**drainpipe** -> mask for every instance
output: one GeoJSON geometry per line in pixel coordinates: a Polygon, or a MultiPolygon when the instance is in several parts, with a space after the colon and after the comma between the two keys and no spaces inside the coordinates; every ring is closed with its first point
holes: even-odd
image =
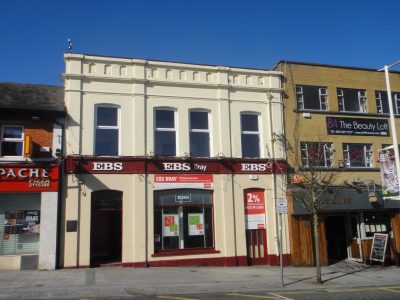
{"type": "MultiPolygon", "coordinates": [[[[145,180],[145,196],[144,194],[145,202],[145,268],[149,267],[148,256],[148,248],[149,244],[148,231],[149,226],[148,225],[149,218],[148,217],[148,177],[147,168],[148,164],[147,155],[146,156],[145,165],[145,172],[144,176],[145,180]]],[[[146,91],[143,96],[144,98],[144,147],[145,155],[146,153],[147,154],[148,143],[147,132],[147,122],[148,118],[147,113],[147,102],[146,91]]]]}

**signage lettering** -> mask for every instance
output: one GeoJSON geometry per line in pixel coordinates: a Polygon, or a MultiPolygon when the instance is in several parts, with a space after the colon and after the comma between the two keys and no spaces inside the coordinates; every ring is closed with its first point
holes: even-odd
{"type": "Polygon", "coordinates": [[[123,166],[122,162],[117,162],[113,163],[109,162],[94,162],[93,165],[93,170],[96,171],[121,171],[123,170],[123,166]]]}
{"type": "Polygon", "coordinates": [[[163,163],[164,169],[164,170],[171,171],[187,171],[191,170],[190,164],[188,163],[163,163]]]}
{"type": "Polygon", "coordinates": [[[326,119],[327,130],[328,134],[341,135],[352,135],[375,136],[390,136],[388,120],[382,119],[353,118],[328,117],[326,119]]]}
{"type": "Polygon", "coordinates": [[[266,163],[242,163],[241,166],[242,166],[241,169],[243,171],[265,171],[268,169],[272,169],[272,163],[270,162],[266,163]]]}
{"type": "Polygon", "coordinates": [[[7,178],[47,178],[49,177],[48,172],[48,170],[39,168],[20,168],[22,169],[14,168],[16,169],[10,168],[0,168],[0,176],[4,176],[7,178]]]}

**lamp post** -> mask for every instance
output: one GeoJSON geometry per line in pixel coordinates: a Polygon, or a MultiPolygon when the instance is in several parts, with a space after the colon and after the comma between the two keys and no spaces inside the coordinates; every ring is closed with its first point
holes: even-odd
{"type": "MultiPolygon", "coordinates": [[[[394,114],[393,107],[392,97],[390,84],[389,69],[399,64],[400,64],[400,60],[390,65],[386,65],[381,69],[377,71],[384,71],[385,73],[386,84],[387,90],[390,119],[392,135],[394,152],[395,154],[395,163],[396,167],[397,177],[398,184],[399,184],[400,168],[399,150],[398,146],[397,133],[394,114]]],[[[400,189],[399,192],[399,196],[385,197],[387,199],[400,200],[400,189]]]]}

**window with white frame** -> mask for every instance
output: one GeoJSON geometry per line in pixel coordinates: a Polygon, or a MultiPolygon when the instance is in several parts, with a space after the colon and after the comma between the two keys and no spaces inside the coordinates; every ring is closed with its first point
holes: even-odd
{"type": "Polygon", "coordinates": [[[322,142],[300,142],[301,149],[301,153],[302,165],[305,167],[332,167],[334,149],[332,143],[322,142]]]}
{"type": "Polygon", "coordinates": [[[176,156],[176,132],[175,115],[175,111],[171,109],[155,109],[155,121],[154,150],[154,154],[158,156],[176,156]]]}
{"type": "Polygon", "coordinates": [[[372,167],[373,161],[373,155],[372,148],[371,144],[356,144],[350,143],[348,144],[343,144],[343,155],[345,163],[345,167],[372,167]]]}
{"type": "Polygon", "coordinates": [[[197,157],[210,157],[210,140],[209,117],[210,113],[203,111],[189,111],[190,125],[190,155],[197,157]]]}
{"type": "Polygon", "coordinates": [[[296,86],[297,108],[301,110],[321,110],[325,111],[328,109],[327,100],[327,91],[326,87],[308,86],[296,86]]]}
{"type": "MultiPolygon", "coordinates": [[[[376,98],[377,112],[380,114],[389,114],[389,107],[388,96],[387,92],[380,91],[376,91],[375,94],[376,98]]],[[[394,114],[400,114],[400,93],[392,93],[392,98],[393,110],[394,114]]]]}
{"type": "Polygon", "coordinates": [[[6,156],[13,157],[23,157],[24,135],[24,127],[17,125],[3,125],[1,128],[1,156],[8,157],[6,156]]]}
{"type": "Polygon", "coordinates": [[[241,139],[242,153],[242,157],[251,157],[260,158],[260,140],[259,119],[259,115],[252,113],[241,113],[241,139]]]}
{"type": "Polygon", "coordinates": [[[95,148],[94,155],[110,155],[114,156],[119,154],[119,135],[120,125],[119,108],[114,106],[96,106],[95,133],[95,148]]]}
{"type": "Polygon", "coordinates": [[[364,90],[356,89],[352,89],[338,88],[337,91],[338,101],[339,107],[339,111],[347,112],[357,112],[366,113],[367,111],[367,102],[366,91],[364,90]]]}

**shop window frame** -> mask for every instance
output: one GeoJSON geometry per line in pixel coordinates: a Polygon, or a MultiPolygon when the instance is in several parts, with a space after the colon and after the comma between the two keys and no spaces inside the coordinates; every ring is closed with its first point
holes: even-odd
{"type": "Polygon", "coordinates": [[[334,146],[332,142],[317,142],[301,141],[300,146],[302,165],[303,168],[333,168],[333,156],[335,151],[334,146]],[[318,157],[314,158],[310,157],[314,153],[310,153],[310,147],[314,146],[318,146],[318,157]],[[322,145],[323,149],[319,149],[322,145]]]}
{"type": "Polygon", "coordinates": [[[262,144],[261,137],[261,117],[260,113],[254,112],[241,112],[240,115],[241,144],[242,158],[260,158],[262,157],[262,153],[261,144],[262,144]],[[245,116],[249,116],[257,118],[257,130],[244,130],[243,126],[244,124],[243,119],[245,116]],[[247,137],[246,136],[250,137],[251,136],[257,136],[258,140],[258,145],[254,148],[249,148],[249,143],[246,143],[244,137],[247,137]],[[250,151],[251,152],[255,151],[253,150],[256,149],[258,153],[255,154],[257,155],[251,155],[250,151]]]}
{"type": "Polygon", "coordinates": [[[116,156],[120,155],[121,147],[121,140],[120,136],[121,132],[121,111],[120,106],[111,104],[98,104],[96,105],[95,106],[95,115],[94,142],[94,155],[103,156],[116,156]],[[98,130],[102,130],[100,131],[107,130],[117,130],[117,153],[113,154],[107,153],[101,153],[99,152],[97,143],[99,138],[98,137],[98,130]],[[99,125],[99,114],[98,110],[102,108],[111,108],[116,109],[117,115],[117,124],[115,125],[99,125]]]}
{"type": "Polygon", "coordinates": [[[154,114],[153,112],[154,120],[153,124],[154,132],[154,155],[156,156],[169,157],[173,157],[177,156],[178,150],[178,143],[177,120],[177,111],[175,108],[165,107],[156,107],[158,108],[154,108],[154,114]],[[158,133],[164,133],[162,132],[173,133],[174,137],[174,153],[167,153],[157,149],[160,147],[160,142],[159,138],[157,138],[158,133]],[[162,111],[173,112],[173,127],[158,127],[157,112],[158,112],[162,111]]]}
{"type": "MultiPolygon", "coordinates": [[[[164,207],[205,207],[210,207],[211,211],[210,218],[212,227],[211,232],[212,245],[211,246],[188,248],[157,249],[154,243],[154,253],[150,256],[154,257],[165,256],[172,256],[189,255],[202,254],[217,253],[221,252],[215,249],[215,229],[214,206],[213,191],[207,190],[211,192],[211,205],[207,205],[191,204],[182,205],[182,203],[174,205],[157,205],[154,202],[154,209],[153,213],[154,219],[154,236],[158,235],[162,239],[164,238],[163,233],[163,226],[162,224],[164,215],[163,210],[164,207]],[[155,223],[161,221],[161,228],[156,229],[157,225],[155,223]],[[156,220],[156,215],[161,214],[161,220],[156,220]],[[160,210],[161,207],[161,212],[156,213],[156,209],[160,210]],[[160,231],[160,234],[156,233],[156,231],[160,231]]],[[[154,191],[154,200],[156,197],[156,192],[164,192],[177,190],[178,191],[201,191],[201,189],[186,188],[188,189],[176,189],[162,190],[154,191]]],[[[179,226],[183,226],[184,217],[179,216],[180,224],[179,226]]],[[[204,226],[206,222],[204,215],[204,226]]],[[[183,232],[185,227],[183,227],[182,230],[183,232]]],[[[180,243],[178,238],[178,244],[180,243]]],[[[206,228],[203,229],[206,231],[206,228]]],[[[188,215],[190,214],[186,213],[188,215]]]]}
{"type": "Polygon", "coordinates": [[[337,94],[339,110],[341,112],[364,113],[368,113],[367,98],[367,94],[365,89],[340,88],[337,88],[337,94]],[[351,105],[348,104],[351,103],[354,107],[354,103],[358,106],[358,110],[354,110],[347,108],[351,105]],[[357,98],[350,98],[349,92],[350,93],[355,93],[353,92],[357,92],[357,98]]]}
{"type": "Polygon", "coordinates": [[[190,110],[189,111],[189,138],[190,152],[190,156],[199,157],[210,157],[211,155],[212,148],[211,141],[211,115],[210,111],[198,109],[192,109],[190,110]],[[205,155],[201,155],[197,153],[193,152],[192,142],[193,144],[195,134],[207,134],[208,140],[208,153],[205,155]],[[193,125],[193,120],[192,113],[196,113],[207,114],[207,128],[194,128],[193,125]]]}
{"type": "Polygon", "coordinates": [[[1,127],[0,138],[0,157],[7,159],[14,159],[23,158],[24,156],[24,142],[25,136],[24,129],[25,129],[23,125],[5,124],[4,123],[1,127]],[[18,155],[3,155],[3,151],[4,147],[3,143],[21,143],[20,152],[18,155]],[[5,132],[8,127],[16,128],[20,128],[21,132],[21,136],[20,138],[16,138],[4,137],[5,132]]]}
{"type": "Polygon", "coordinates": [[[324,111],[328,111],[328,96],[327,87],[316,86],[300,85],[296,85],[296,89],[297,109],[299,110],[303,110],[324,111]],[[306,95],[305,90],[308,89],[318,89],[318,98],[319,108],[310,107],[309,108],[307,103],[310,96],[306,95]]]}
{"type": "MultiPolygon", "coordinates": [[[[375,91],[376,105],[378,114],[387,115],[389,115],[388,98],[387,92],[385,91],[375,91]],[[387,112],[383,110],[385,109],[383,108],[387,108],[387,112]],[[386,105],[387,107],[384,106],[386,105]]],[[[400,115],[400,93],[398,92],[392,92],[392,101],[394,113],[396,115],[400,115]]]]}
{"type": "Polygon", "coordinates": [[[345,164],[344,165],[345,168],[373,168],[373,155],[372,144],[352,143],[344,143],[342,144],[343,152],[343,156],[345,164]],[[357,160],[353,158],[357,155],[355,151],[360,151],[356,148],[361,146],[362,147],[362,151],[364,164],[363,166],[359,165],[356,165],[352,164],[352,160],[353,162],[357,161],[357,160]],[[351,147],[353,147],[353,153],[351,147]]]}

